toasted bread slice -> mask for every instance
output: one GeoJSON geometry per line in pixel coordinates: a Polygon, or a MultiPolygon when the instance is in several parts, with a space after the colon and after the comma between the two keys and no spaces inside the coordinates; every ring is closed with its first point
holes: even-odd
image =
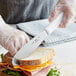
{"type": "MultiPolygon", "coordinates": [[[[20,65],[39,65],[44,63],[50,60],[52,60],[55,54],[53,49],[45,48],[37,48],[35,52],[34,52],[29,56],[28,57],[21,60],[19,60],[20,65]]],[[[12,64],[12,57],[8,52],[4,57],[3,62],[9,63],[12,64]]]]}
{"type": "Polygon", "coordinates": [[[53,59],[53,58],[55,54],[53,49],[45,48],[37,48],[35,52],[34,52],[29,56],[28,57],[21,60],[20,61],[19,59],[20,65],[39,65],[44,63],[52,59],[53,59]]]}
{"type": "Polygon", "coordinates": [[[13,58],[9,52],[5,54],[2,61],[3,63],[7,63],[12,64],[12,58],[13,58]]]}

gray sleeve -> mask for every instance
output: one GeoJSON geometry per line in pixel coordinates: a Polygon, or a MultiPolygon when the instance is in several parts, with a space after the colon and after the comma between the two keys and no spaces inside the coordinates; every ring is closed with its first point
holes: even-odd
{"type": "Polygon", "coordinates": [[[1,0],[0,2],[0,16],[1,14],[1,0]]]}
{"type": "Polygon", "coordinates": [[[3,18],[4,19],[6,15],[5,16],[6,12],[6,5],[5,0],[0,0],[0,14],[3,18]]]}
{"type": "Polygon", "coordinates": [[[7,24],[8,23],[13,24],[21,22],[25,22],[35,20],[41,19],[48,18],[48,17],[52,10],[55,6],[58,1],[59,0],[0,0],[0,13],[7,24]]]}

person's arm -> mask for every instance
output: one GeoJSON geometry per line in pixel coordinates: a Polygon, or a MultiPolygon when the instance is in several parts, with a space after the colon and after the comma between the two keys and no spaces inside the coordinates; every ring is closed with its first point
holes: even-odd
{"type": "Polygon", "coordinates": [[[63,19],[60,25],[58,26],[64,28],[65,28],[70,21],[74,21],[76,14],[76,0],[59,0],[59,1],[55,8],[52,12],[50,18],[49,16],[49,21],[53,21],[62,11],[64,14],[63,19]]]}
{"type": "Polygon", "coordinates": [[[26,43],[29,41],[29,38],[25,33],[14,28],[13,28],[4,22],[1,16],[0,17],[0,45],[1,45],[10,52],[11,55],[15,55],[18,50],[26,43]]]}

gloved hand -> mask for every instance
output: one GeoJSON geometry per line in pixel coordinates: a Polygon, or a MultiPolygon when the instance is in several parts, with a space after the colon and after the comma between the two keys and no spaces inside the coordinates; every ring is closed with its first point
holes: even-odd
{"type": "Polygon", "coordinates": [[[4,48],[8,50],[11,55],[14,56],[16,53],[23,45],[29,41],[29,38],[26,33],[25,33],[14,28],[13,28],[7,24],[5,24],[3,20],[2,20],[0,16],[0,43],[4,48]]]}
{"type": "Polygon", "coordinates": [[[72,21],[76,20],[74,19],[76,15],[76,0],[59,0],[59,1],[55,8],[52,12],[50,18],[49,16],[49,21],[53,21],[62,11],[64,14],[63,19],[60,25],[59,26],[59,27],[64,28],[65,28],[70,21],[74,22],[72,21]]]}

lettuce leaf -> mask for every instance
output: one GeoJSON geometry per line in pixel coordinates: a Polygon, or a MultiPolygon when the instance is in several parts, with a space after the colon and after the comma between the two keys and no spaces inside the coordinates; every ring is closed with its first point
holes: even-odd
{"type": "Polygon", "coordinates": [[[48,76],[60,76],[60,72],[61,71],[57,70],[56,66],[55,68],[52,68],[47,75],[48,76]]]}
{"type": "Polygon", "coordinates": [[[0,56],[1,60],[3,60],[4,56],[2,53],[0,56]]]}
{"type": "Polygon", "coordinates": [[[2,71],[8,75],[18,76],[22,76],[20,72],[7,69],[7,70],[2,71]]]}

